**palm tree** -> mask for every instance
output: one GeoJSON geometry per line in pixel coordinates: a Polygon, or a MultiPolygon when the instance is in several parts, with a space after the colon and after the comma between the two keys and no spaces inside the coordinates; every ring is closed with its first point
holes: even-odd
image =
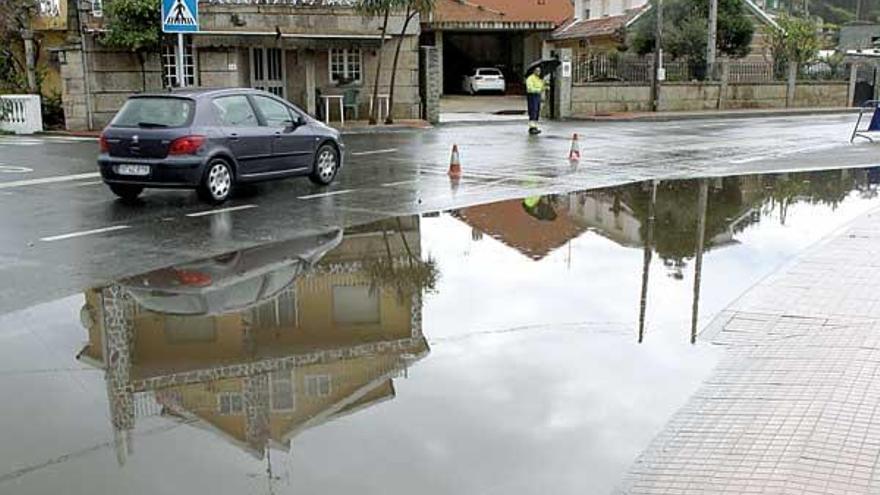
{"type": "Polygon", "coordinates": [[[388,114],[385,121],[386,124],[393,124],[393,110],[396,78],[399,59],[403,42],[406,35],[409,24],[416,15],[424,15],[432,11],[436,0],[398,0],[405,5],[405,20],[398,39],[393,61],[390,86],[389,97],[388,114]]]}

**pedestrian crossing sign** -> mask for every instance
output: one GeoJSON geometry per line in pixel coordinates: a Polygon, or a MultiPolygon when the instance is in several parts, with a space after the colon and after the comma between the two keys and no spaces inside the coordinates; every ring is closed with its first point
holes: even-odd
{"type": "Polygon", "coordinates": [[[187,33],[199,31],[198,14],[198,0],[162,0],[162,28],[164,33],[187,33]]]}

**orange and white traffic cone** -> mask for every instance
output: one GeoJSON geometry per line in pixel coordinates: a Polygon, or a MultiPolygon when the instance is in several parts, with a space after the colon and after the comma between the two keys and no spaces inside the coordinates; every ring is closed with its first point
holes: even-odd
{"type": "Polygon", "coordinates": [[[579,162],[581,158],[581,153],[579,143],[578,134],[574,133],[572,138],[570,151],[569,156],[569,161],[574,162],[579,162]]]}
{"type": "Polygon", "coordinates": [[[457,145],[453,145],[448,174],[450,178],[457,179],[462,176],[462,172],[460,160],[459,153],[457,145]]]}

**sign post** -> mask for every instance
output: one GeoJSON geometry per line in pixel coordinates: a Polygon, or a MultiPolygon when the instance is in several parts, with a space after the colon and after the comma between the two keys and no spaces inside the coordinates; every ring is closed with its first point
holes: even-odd
{"type": "Polygon", "coordinates": [[[186,87],[185,67],[184,62],[185,55],[184,38],[184,33],[195,33],[199,31],[198,10],[198,0],[162,0],[162,32],[167,33],[177,33],[177,49],[175,66],[177,85],[181,87],[186,87]]]}

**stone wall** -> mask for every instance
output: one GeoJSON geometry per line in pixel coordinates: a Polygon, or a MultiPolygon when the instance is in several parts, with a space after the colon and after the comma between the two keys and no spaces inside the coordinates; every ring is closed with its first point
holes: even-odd
{"type": "MultiPolygon", "coordinates": [[[[740,83],[724,85],[720,83],[666,83],[661,87],[659,111],[687,111],[714,110],[719,108],[719,98],[723,90],[722,109],[786,108],[787,86],[785,82],[775,83],[740,83]]],[[[598,115],[611,113],[646,112],[651,110],[651,91],[649,85],[617,83],[595,83],[591,84],[575,84],[572,89],[572,110],[574,116],[598,115]]],[[[793,107],[848,107],[848,82],[797,82],[793,107]]]]}

